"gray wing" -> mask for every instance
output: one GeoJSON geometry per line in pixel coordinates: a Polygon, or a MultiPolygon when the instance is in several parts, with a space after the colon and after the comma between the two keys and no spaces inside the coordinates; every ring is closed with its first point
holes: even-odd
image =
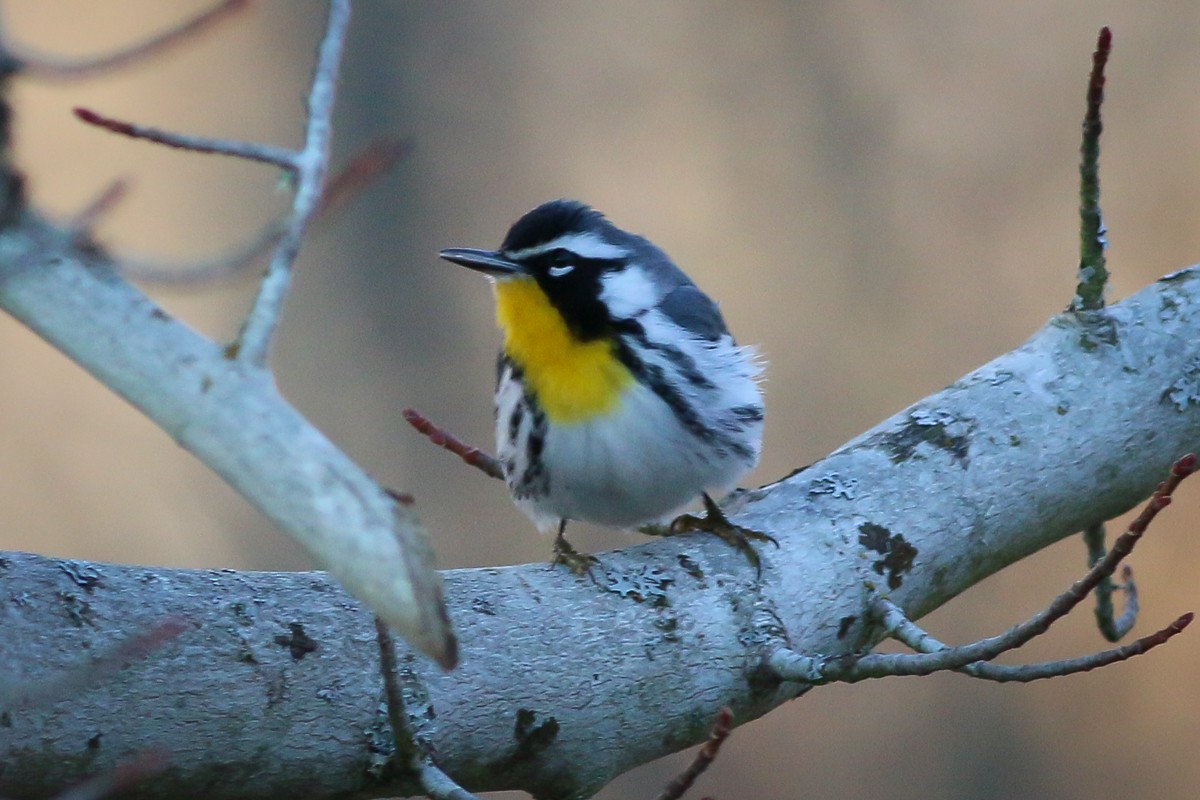
{"type": "Polygon", "coordinates": [[[717,340],[728,333],[726,326],[717,304],[692,283],[685,283],[674,288],[664,296],[659,305],[659,310],[675,323],[697,336],[709,340],[717,340]]]}
{"type": "Polygon", "coordinates": [[[683,271],[678,268],[663,251],[642,237],[632,236],[634,253],[649,267],[652,278],[658,289],[664,293],[658,307],[673,322],[696,336],[707,340],[714,341],[729,333],[717,305],[694,284],[683,271]]]}

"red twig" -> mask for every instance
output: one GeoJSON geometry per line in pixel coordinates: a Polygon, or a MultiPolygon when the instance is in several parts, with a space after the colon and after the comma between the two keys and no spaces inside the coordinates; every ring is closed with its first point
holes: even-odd
{"type": "Polygon", "coordinates": [[[1105,257],[1107,243],[1106,232],[1100,207],[1099,144],[1102,128],[1101,106],[1103,99],[1105,80],[1104,70],[1111,51],[1112,37],[1110,29],[1104,26],[1099,34],[1088,84],[1085,115],[1082,134],[1080,169],[1080,201],[1081,241],[1079,279],[1071,307],[1074,311],[1097,310],[1104,306],[1104,292],[1108,275],[1105,257]]]}
{"type": "Polygon", "coordinates": [[[432,422],[418,411],[410,408],[403,410],[402,414],[405,420],[419,432],[429,438],[432,443],[457,455],[467,464],[481,470],[490,477],[503,479],[504,475],[499,461],[488,453],[463,442],[432,422]]]}
{"type": "Polygon", "coordinates": [[[107,55],[76,60],[61,59],[46,55],[14,52],[12,56],[24,74],[46,79],[78,79],[125,66],[147,58],[196,36],[236,13],[248,7],[253,0],[225,0],[207,10],[143,41],[107,55]]]}
{"type": "Polygon", "coordinates": [[[1110,28],[1104,25],[1099,32],[1096,47],[1093,56],[1093,64],[1089,79],[1086,104],[1085,127],[1095,130],[1098,137],[1101,124],[1100,117],[1100,107],[1103,101],[1103,91],[1105,84],[1105,68],[1112,49],[1112,36],[1110,28]]]}
{"type": "Polygon", "coordinates": [[[88,108],[76,107],[73,112],[77,118],[84,122],[117,134],[145,140],[170,147],[200,153],[225,155],[270,164],[292,172],[297,171],[297,157],[294,151],[252,142],[187,135],[133,123],[106,116],[88,108]]]}
{"type": "Polygon", "coordinates": [[[671,781],[658,796],[656,800],[677,800],[693,785],[695,781],[715,760],[723,743],[732,731],[733,716],[730,708],[723,708],[718,715],[708,740],[700,749],[689,766],[671,781]]]}
{"type": "Polygon", "coordinates": [[[190,626],[186,619],[179,617],[169,617],[154,625],[149,631],[131,637],[117,644],[110,650],[85,663],[22,685],[20,689],[11,693],[0,691],[0,704],[18,708],[38,707],[68,699],[87,687],[100,683],[126,667],[129,663],[144,658],[155,649],[183,633],[190,626]]]}
{"type": "Polygon", "coordinates": [[[327,182],[316,212],[317,220],[324,217],[385,172],[389,171],[397,162],[408,157],[414,148],[411,140],[381,137],[366,146],[334,176],[327,182]]]}
{"type": "Polygon", "coordinates": [[[169,755],[165,749],[154,749],[138,754],[132,759],[121,763],[108,772],[93,777],[55,796],[52,800],[98,800],[129,791],[140,783],[163,772],[169,764],[169,755]]]}
{"type": "Polygon", "coordinates": [[[128,194],[129,184],[127,180],[117,179],[110,184],[103,191],[75,215],[66,225],[66,230],[78,239],[87,235],[101,217],[107,213],[128,194]]]}

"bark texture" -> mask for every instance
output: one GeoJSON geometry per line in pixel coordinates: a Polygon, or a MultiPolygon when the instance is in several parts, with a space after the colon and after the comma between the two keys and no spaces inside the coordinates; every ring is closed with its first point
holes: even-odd
{"type": "MultiPolygon", "coordinates": [[[[772,533],[782,547],[764,547],[761,581],[741,555],[709,536],[682,536],[603,555],[590,580],[541,564],[444,572],[448,606],[461,643],[461,666],[449,674],[407,651],[401,657],[412,724],[449,774],[472,791],[525,788],[539,798],[582,798],[634,766],[698,742],[722,706],[730,706],[738,724],[766,713],[804,688],[776,681],[762,663],[778,647],[831,656],[873,644],[879,636],[862,623],[871,591],[884,592],[916,619],[995,571],[1098,520],[1118,515],[1148,495],[1176,457],[1200,445],[1200,270],[1174,273],[1108,310],[1056,316],[1028,342],[870,430],[815,465],[733,499],[736,522],[772,533]]],[[[0,577],[0,795],[45,795],[148,747],[164,746],[172,753],[168,773],[136,791],[142,797],[362,796],[413,793],[419,789],[385,768],[390,747],[370,616],[325,575],[185,571],[71,562],[7,553],[0,577]],[[186,616],[190,629],[143,660],[51,703],[22,703],[27,688],[106,652],[167,615],[186,616]]]]}

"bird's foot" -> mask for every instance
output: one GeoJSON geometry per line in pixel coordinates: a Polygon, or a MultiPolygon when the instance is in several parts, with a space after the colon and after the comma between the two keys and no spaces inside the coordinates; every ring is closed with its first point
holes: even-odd
{"type": "Polygon", "coordinates": [[[562,535],[561,530],[554,542],[554,554],[551,565],[563,564],[568,567],[574,575],[581,576],[589,574],[592,567],[600,562],[595,556],[577,551],[562,535]]]}
{"type": "Polygon", "coordinates": [[[743,554],[755,569],[757,574],[761,577],[761,560],[751,541],[769,542],[778,547],[778,541],[773,537],[763,532],[733,524],[708,494],[702,494],[706,515],[702,517],[688,514],[681,515],[670,523],[666,535],[674,535],[698,531],[708,532],[717,536],[743,554]]]}

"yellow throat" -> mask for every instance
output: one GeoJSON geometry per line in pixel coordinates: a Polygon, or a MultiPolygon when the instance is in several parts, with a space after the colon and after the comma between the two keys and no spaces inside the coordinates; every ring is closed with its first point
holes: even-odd
{"type": "Polygon", "coordinates": [[[550,421],[561,423],[579,423],[609,411],[617,404],[623,392],[635,379],[616,357],[611,343],[605,339],[583,342],[573,336],[559,313],[532,277],[504,278],[495,282],[497,321],[504,334],[504,352],[524,370],[525,381],[550,421]]]}

